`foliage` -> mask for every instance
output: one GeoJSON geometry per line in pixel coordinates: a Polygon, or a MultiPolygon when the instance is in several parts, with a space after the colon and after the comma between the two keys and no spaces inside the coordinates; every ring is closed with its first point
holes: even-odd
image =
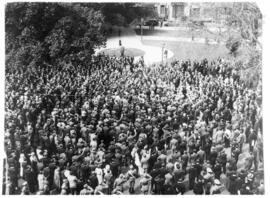
{"type": "Polygon", "coordinates": [[[113,24],[120,26],[125,26],[127,25],[125,17],[118,13],[115,13],[111,15],[110,19],[110,23],[113,24]]]}
{"type": "MultiPolygon", "coordinates": [[[[250,53],[246,55],[246,61],[242,61],[244,62],[243,63],[241,74],[241,79],[250,87],[256,88],[261,82],[262,80],[262,55],[261,51],[257,50],[255,50],[250,53]]],[[[244,58],[242,59],[244,60],[244,58]]]]}
{"type": "Polygon", "coordinates": [[[235,56],[237,55],[237,52],[241,44],[241,40],[239,38],[229,37],[227,41],[226,42],[226,48],[231,52],[229,53],[235,56]]]}
{"type": "Polygon", "coordinates": [[[144,4],[142,5],[134,3],[106,3],[99,6],[99,7],[105,17],[105,22],[114,25],[126,25],[131,23],[134,19],[147,18],[153,18],[157,17],[157,13],[155,12],[154,7],[152,4],[144,4]]]}
{"type": "Polygon", "coordinates": [[[6,14],[5,19],[6,36],[5,34],[6,46],[6,68],[19,67],[24,68],[30,66],[34,66],[43,62],[46,62],[50,64],[55,64],[63,59],[69,61],[71,56],[72,59],[81,63],[91,57],[96,47],[104,44],[105,40],[104,36],[100,34],[100,28],[104,21],[102,13],[82,4],[45,3],[8,3],[5,10],[6,14]]]}
{"type": "Polygon", "coordinates": [[[230,30],[235,29],[239,32],[243,40],[247,42],[251,45],[255,45],[259,43],[258,38],[261,34],[261,31],[260,22],[262,19],[262,15],[259,9],[256,5],[255,3],[242,2],[238,2],[236,3],[232,3],[230,4],[231,14],[227,18],[226,23],[230,30]]]}
{"type": "Polygon", "coordinates": [[[236,61],[241,62],[241,71],[239,71],[241,74],[241,79],[245,81],[248,85],[252,87],[256,87],[260,82],[262,73],[261,69],[262,65],[262,46],[259,41],[259,37],[261,36],[262,25],[261,24],[262,19],[262,15],[259,9],[255,3],[247,2],[236,2],[234,3],[227,3],[223,6],[226,6],[230,13],[226,19],[226,26],[230,36],[226,43],[226,46],[229,50],[231,54],[233,54],[236,61]]]}

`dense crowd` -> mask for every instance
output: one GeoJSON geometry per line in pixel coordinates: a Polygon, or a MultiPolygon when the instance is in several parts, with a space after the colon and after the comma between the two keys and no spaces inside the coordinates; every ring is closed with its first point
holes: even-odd
{"type": "Polygon", "coordinates": [[[94,56],[91,64],[84,66],[69,63],[56,67],[44,64],[34,69],[23,69],[19,68],[7,70],[5,81],[5,148],[6,158],[3,189],[5,194],[78,194],[83,195],[96,194],[183,194],[191,190],[196,194],[219,194],[226,190],[232,194],[264,194],[263,169],[262,111],[261,106],[262,94],[261,85],[255,88],[249,88],[240,80],[239,75],[232,65],[221,59],[214,61],[177,61],[167,64],[157,64],[147,68],[142,59],[135,63],[131,57],[109,57],[101,56],[94,56]],[[244,164],[239,164],[239,155],[245,155],[244,164]]]}

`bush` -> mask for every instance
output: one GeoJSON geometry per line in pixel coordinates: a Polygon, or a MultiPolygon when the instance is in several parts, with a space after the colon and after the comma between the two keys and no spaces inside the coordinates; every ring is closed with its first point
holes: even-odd
{"type": "Polygon", "coordinates": [[[230,54],[234,55],[235,57],[237,54],[238,50],[241,45],[241,39],[232,37],[231,38],[230,36],[226,42],[226,48],[229,50],[230,54]]]}

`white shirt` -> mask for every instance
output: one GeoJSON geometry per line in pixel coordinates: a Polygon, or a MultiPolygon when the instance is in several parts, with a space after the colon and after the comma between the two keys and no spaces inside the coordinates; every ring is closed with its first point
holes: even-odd
{"type": "Polygon", "coordinates": [[[69,182],[70,188],[76,188],[77,186],[77,177],[72,175],[69,175],[67,178],[69,182]]]}

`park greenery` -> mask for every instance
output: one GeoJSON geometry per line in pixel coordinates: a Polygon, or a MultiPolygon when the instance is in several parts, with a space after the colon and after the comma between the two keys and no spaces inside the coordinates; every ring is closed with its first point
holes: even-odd
{"type": "Polygon", "coordinates": [[[106,34],[105,24],[125,26],[136,18],[153,14],[150,7],[146,7],[137,6],[133,3],[80,3],[10,3],[6,5],[5,26],[6,33],[5,37],[6,47],[6,69],[19,68],[23,69],[27,67],[35,69],[35,66],[39,64],[47,64],[61,66],[75,62],[78,64],[87,64],[90,60],[96,48],[105,46],[106,34]]]}
{"type": "MultiPolygon", "coordinates": [[[[20,3],[8,3],[6,6],[5,14],[6,69],[17,68],[23,69],[27,67],[35,69],[35,65],[46,64],[57,66],[62,66],[68,64],[88,64],[96,48],[105,46],[106,42],[106,24],[113,25],[126,26],[136,19],[151,17],[156,17],[156,12],[150,4],[122,3],[20,3]]],[[[227,48],[238,68],[246,79],[252,82],[261,76],[261,61],[262,63],[261,50],[262,47],[260,42],[262,14],[256,4],[252,3],[236,2],[238,3],[214,3],[213,6],[224,6],[229,8],[231,12],[226,19],[224,26],[226,30],[222,35],[227,39],[225,45],[227,48]]]]}
{"type": "Polygon", "coordinates": [[[153,4],[142,4],[144,5],[133,3],[107,3],[105,4],[98,4],[100,5],[100,9],[102,12],[105,18],[105,22],[114,25],[126,26],[132,22],[133,20],[138,19],[150,17],[154,18],[157,17],[157,13],[154,9],[153,4]]]}
{"type": "Polygon", "coordinates": [[[63,61],[67,63],[73,61],[83,64],[89,60],[94,52],[94,49],[105,44],[105,37],[100,31],[102,25],[104,21],[104,17],[101,12],[95,10],[90,7],[79,4],[44,3],[43,3],[11,3],[6,6],[5,26],[6,32],[5,38],[6,44],[6,69],[30,67],[34,69],[37,64],[43,64],[60,65],[63,61]]]}
{"type": "MultiPolygon", "coordinates": [[[[195,28],[197,32],[209,33],[220,40],[224,42],[230,56],[231,56],[231,60],[235,67],[241,74],[242,79],[246,81],[246,82],[255,86],[261,81],[262,53],[262,45],[260,41],[261,36],[262,32],[262,14],[259,8],[256,3],[252,2],[213,2],[209,3],[202,3],[205,4],[209,4],[211,6],[214,18],[218,15],[226,10],[226,14],[222,17],[216,21],[216,26],[220,31],[213,32],[205,26],[196,26],[195,28]]],[[[194,25],[189,28],[194,30],[194,25]]]]}
{"type": "Polygon", "coordinates": [[[231,35],[227,41],[226,46],[233,55],[236,56],[236,63],[240,68],[243,79],[250,84],[256,86],[261,81],[262,63],[262,45],[259,38],[261,37],[262,31],[262,14],[256,3],[246,2],[237,2],[226,5],[232,10],[229,16],[226,20],[226,26],[228,32],[237,32],[238,34],[231,35]]]}

